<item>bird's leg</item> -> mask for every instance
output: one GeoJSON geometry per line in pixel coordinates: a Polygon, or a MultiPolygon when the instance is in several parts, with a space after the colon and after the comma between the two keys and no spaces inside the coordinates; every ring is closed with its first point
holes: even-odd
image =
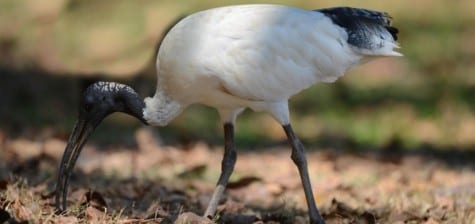
{"type": "Polygon", "coordinates": [[[316,206],[313,195],[311,184],[309,177],[307,165],[307,161],[304,147],[300,140],[296,137],[290,124],[288,124],[283,126],[289,142],[292,148],[291,158],[298,168],[305,194],[307,202],[309,215],[310,219],[310,223],[315,224],[324,224],[324,221],[319,212],[316,206]]]}
{"type": "Polygon", "coordinates": [[[229,179],[233,171],[237,156],[236,150],[234,142],[234,129],[233,124],[229,123],[224,123],[224,137],[225,139],[224,154],[222,162],[222,167],[221,174],[219,178],[218,182],[204,215],[206,217],[211,218],[215,215],[219,201],[221,198],[225,189],[229,179]]]}

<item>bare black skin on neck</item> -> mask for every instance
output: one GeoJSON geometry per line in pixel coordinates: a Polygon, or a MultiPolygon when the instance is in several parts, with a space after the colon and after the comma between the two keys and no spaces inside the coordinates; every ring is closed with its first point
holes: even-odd
{"type": "Polygon", "coordinates": [[[148,124],[143,118],[143,111],[145,104],[141,97],[129,86],[123,84],[112,82],[96,82],[88,87],[85,91],[81,100],[80,105],[79,118],[84,117],[95,120],[100,119],[98,122],[113,112],[123,112],[135,117],[145,124],[148,124]]]}
{"type": "Polygon", "coordinates": [[[89,86],[84,92],[80,102],[79,113],[78,119],[70,136],[60,165],[59,170],[56,188],[56,210],[58,214],[66,209],[67,204],[66,200],[67,194],[68,182],[72,171],[83,146],[92,132],[100,123],[107,116],[115,112],[122,112],[137,118],[143,123],[148,125],[147,121],[143,118],[143,111],[145,104],[141,97],[130,87],[126,85],[112,82],[98,82],[89,86]]]}

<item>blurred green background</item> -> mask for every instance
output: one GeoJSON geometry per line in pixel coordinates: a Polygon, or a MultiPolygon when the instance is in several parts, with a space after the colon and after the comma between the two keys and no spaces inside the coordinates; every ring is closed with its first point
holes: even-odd
{"type": "MultiPolygon", "coordinates": [[[[313,0],[285,1],[266,1],[266,3],[283,4],[310,9],[345,5],[387,11],[394,17],[394,25],[399,28],[401,51],[406,57],[380,59],[353,70],[334,84],[318,84],[294,97],[291,102],[292,123],[298,134],[305,143],[313,146],[352,149],[376,149],[395,145],[408,150],[428,145],[441,149],[472,149],[475,145],[475,12],[475,2],[471,0],[414,0],[385,1],[363,0],[313,0]]],[[[11,138],[24,137],[36,139],[55,137],[66,139],[76,118],[79,94],[86,84],[99,79],[117,81],[133,85],[144,97],[153,94],[155,86],[154,58],[157,45],[165,28],[178,17],[204,9],[225,5],[248,3],[263,3],[263,1],[225,1],[197,0],[182,1],[160,0],[112,0],[106,1],[78,0],[1,0],[0,5],[0,133],[11,138]]],[[[218,115],[214,110],[203,106],[193,106],[175,120],[168,127],[155,129],[165,144],[185,144],[201,140],[214,144],[222,144],[222,135],[218,115]]],[[[266,114],[247,111],[238,118],[237,131],[238,145],[244,148],[252,148],[285,142],[285,136],[278,123],[266,114]]],[[[92,136],[96,144],[119,144],[134,145],[134,130],[141,124],[127,116],[116,114],[105,121],[92,136]]]]}

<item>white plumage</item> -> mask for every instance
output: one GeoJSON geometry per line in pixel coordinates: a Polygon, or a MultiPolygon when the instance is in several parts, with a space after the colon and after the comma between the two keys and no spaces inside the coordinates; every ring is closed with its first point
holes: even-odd
{"type": "Polygon", "coordinates": [[[396,50],[397,29],[391,26],[389,16],[385,13],[362,9],[342,7],[310,11],[290,7],[273,5],[244,5],[218,8],[199,12],[185,18],[176,24],[168,33],[161,44],[157,57],[157,90],[154,96],[142,100],[132,88],[121,84],[106,82],[99,82],[88,87],[82,98],[79,119],[74,128],[65,150],[59,171],[56,195],[56,205],[58,212],[66,208],[67,185],[71,171],[87,138],[104,117],[114,112],[125,112],[139,119],[146,124],[161,126],[166,125],[189,105],[197,103],[213,107],[218,110],[224,126],[225,148],[220,178],[204,216],[213,216],[236,162],[236,151],[234,141],[234,125],[236,117],[246,108],[270,113],[282,126],[292,148],[291,158],[298,168],[307,202],[311,223],[324,223],[315,203],[309,177],[304,147],[293,132],[289,118],[288,100],[292,96],[318,82],[333,82],[354,66],[380,56],[401,56],[396,50]]]}
{"type": "Polygon", "coordinates": [[[144,115],[148,122],[157,125],[165,125],[187,106],[194,103],[200,103],[217,108],[223,120],[232,122],[239,111],[247,107],[256,110],[263,110],[269,112],[282,124],[288,123],[287,102],[290,97],[318,82],[333,82],[351,68],[375,56],[400,56],[393,49],[397,46],[388,31],[381,33],[386,39],[373,35],[371,41],[382,41],[382,47],[375,49],[365,49],[350,45],[347,41],[348,35],[344,28],[337,25],[323,13],[276,5],[243,5],[218,8],[199,12],[185,18],[170,30],[163,41],[157,56],[158,88],[155,97],[146,99],[147,106],[144,115]],[[170,103],[163,104],[164,98],[170,103]]]}

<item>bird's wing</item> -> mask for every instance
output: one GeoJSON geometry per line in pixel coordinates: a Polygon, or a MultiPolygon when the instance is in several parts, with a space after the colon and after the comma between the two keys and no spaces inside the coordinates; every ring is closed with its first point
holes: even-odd
{"type": "MultiPolygon", "coordinates": [[[[286,99],[318,81],[331,82],[341,75],[353,64],[360,59],[359,55],[355,55],[345,42],[344,30],[335,25],[321,13],[281,6],[269,5],[248,5],[238,7],[228,8],[228,14],[215,21],[220,21],[206,30],[211,41],[207,41],[208,45],[200,55],[210,55],[201,60],[209,61],[202,64],[208,64],[207,68],[212,68],[215,74],[219,74],[219,78],[228,91],[234,95],[251,100],[277,101],[282,99],[286,99]],[[211,53],[210,49],[218,49],[211,53]]],[[[217,10],[213,16],[219,15],[225,10],[217,10]]]]}
{"type": "Polygon", "coordinates": [[[392,26],[391,25],[391,18],[387,13],[358,8],[344,7],[337,7],[335,8],[331,8],[315,10],[324,14],[331,19],[333,23],[345,29],[348,34],[348,38],[347,42],[361,53],[367,55],[377,55],[400,56],[401,54],[392,50],[398,47],[396,41],[397,39],[398,29],[392,26]]]}
{"type": "Polygon", "coordinates": [[[184,101],[191,102],[200,96],[190,91],[190,87],[225,90],[228,94],[248,100],[275,102],[284,100],[317,82],[333,82],[351,68],[361,63],[365,56],[400,55],[392,50],[396,45],[394,39],[385,27],[389,26],[389,17],[384,14],[365,10],[342,8],[326,9],[322,11],[311,11],[276,5],[242,5],[205,10],[187,17],[180,22],[169,32],[160,49],[157,64],[159,72],[159,83],[163,83],[171,91],[175,91],[175,98],[180,98],[184,101]],[[180,91],[186,87],[189,91],[180,91]]]}

